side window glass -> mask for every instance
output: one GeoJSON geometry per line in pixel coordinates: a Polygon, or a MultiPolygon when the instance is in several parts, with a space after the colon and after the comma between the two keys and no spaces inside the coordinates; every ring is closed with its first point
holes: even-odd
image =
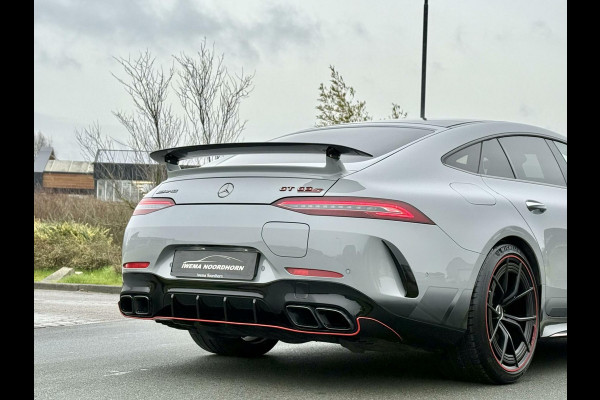
{"type": "Polygon", "coordinates": [[[463,170],[470,172],[477,173],[480,155],[481,143],[477,143],[453,153],[445,158],[444,163],[450,166],[463,170]]]}
{"type": "Polygon", "coordinates": [[[563,177],[558,164],[545,140],[541,138],[525,136],[513,136],[509,137],[502,137],[499,140],[507,155],[518,179],[565,186],[565,181],[563,177]]]}
{"type": "Polygon", "coordinates": [[[565,161],[566,163],[567,161],[567,144],[565,144],[561,142],[554,141],[558,149],[562,155],[565,161]]]}
{"type": "Polygon", "coordinates": [[[515,178],[508,160],[497,139],[492,139],[483,142],[482,149],[481,160],[479,168],[479,173],[485,175],[508,178],[515,178]]]}

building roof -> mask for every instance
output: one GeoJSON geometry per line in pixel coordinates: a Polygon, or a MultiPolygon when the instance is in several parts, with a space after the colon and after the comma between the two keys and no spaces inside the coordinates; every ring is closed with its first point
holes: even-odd
{"type": "Polygon", "coordinates": [[[49,160],[55,160],[54,152],[52,147],[42,147],[39,151],[34,161],[34,172],[43,173],[47,164],[49,160]]]}
{"type": "Polygon", "coordinates": [[[125,164],[156,164],[156,162],[150,158],[148,153],[146,152],[134,150],[119,150],[99,149],[96,154],[95,163],[125,164]]]}
{"type": "Polygon", "coordinates": [[[55,160],[49,160],[43,172],[69,173],[92,174],[94,170],[93,163],[82,161],[55,160]]]}

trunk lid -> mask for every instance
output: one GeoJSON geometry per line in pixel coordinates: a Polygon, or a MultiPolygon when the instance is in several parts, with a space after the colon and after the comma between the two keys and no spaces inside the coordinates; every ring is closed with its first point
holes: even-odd
{"type": "Polygon", "coordinates": [[[170,197],[178,204],[220,204],[224,203],[235,204],[269,204],[283,197],[298,196],[323,196],[328,189],[335,183],[338,179],[319,179],[295,176],[281,177],[234,176],[232,177],[218,177],[169,180],[156,187],[149,195],[153,197],[170,197]]]}

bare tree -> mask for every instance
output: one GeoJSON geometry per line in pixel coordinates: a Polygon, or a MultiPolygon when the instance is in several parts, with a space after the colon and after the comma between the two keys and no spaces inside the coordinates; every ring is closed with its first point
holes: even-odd
{"type": "Polygon", "coordinates": [[[133,209],[138,201],[138,188],[134,188],[134,180],[150,182],[154,186],[153,178],[165,172],[155,170],[162,170],[161,165],[148,165],[146,153],[129,149],[113,138],[102,133],[101,127],[97,121],[84,128],[75,130],[75,135],[84,159],[95,164],[95,175],[102,177],[97,181],[98,185],[110,186],[103,189],[115,194],[116,198],[126,203],[133,209]],[[127,148],[116,148],[120,145],[127,148]],[[124,165],[128,166],[124,171],[124,165]],[[104,181],[109,182],[104,185],[104,181]]]}
{"type": "Polygon", "coordinates": [[[155,68],[155,58],[147,50],[134,59],[114,58],[119,62],[128,78],[123,80],[114,74],[113,75],[129,94],[134,104],[134,112],[128,113],[121,111],[112,112],[127,130],[130,136],[130,147],[145,151],[153,151],[158,149],[177,146],[182,136],[183,128],[180,118],[174,114],[170,105],[166,104],[170,83],[175,71],[173,65],[166,73],[162,67],[155,68]]]}
{"type": "MultiPolygon", "coordinates": [[[[171,66],[165,71],[147,49],[135,58],[115,58],[122,68],[124,73],[122,77],[113,74],[131,98],[133,105],[133,111],[112,111],[115,116],[128,133],[128,139],[126,146],[130,150],[126,156],[136,158],[127,162],[140,166],[146,166],[147,179],[155,185],[164,180],[166,173],[164,166],[148,165],[148,153],[160,149],[189,144],[203,144],[233,142],[237,141],[247,122],[239,120],[239,110],[241,101],[248,96],[252,89],[252,75],[230,75],[223,63],[224,55],[216,56],[214,48],[207,48],[205,39],[200,47],[196,58],[182,53],[174,58],[171,66]],[[170,90],[174,90],[184,112],[181,117],[174,112],[168,100],[170,90]],[[178,78],[177,86],[172,80],[176,73],[178,78]]],[[[86,128],[76,131],[76,136],[84,155],[90,160],[94,160],[99,149],[107,149],[103,153],[105,157],[116,153],[115,139],[102,135],[100,127],[97,122],[86,128]]],[[[122,161],[123,154],[118,157],[122,161]]]]}
{"type": "Polygon", "coordinates": [[[34,134],[34,160],[42,147],[45,147],[52,146],[52,142],[51,138],[46,137],[41,131],[38,131],[38,132],[34,134]]]}
{"type": "Polygon", "coordinates": [[[80,150],[84,159],[89,162],[94,162],[97,154],[98,150],[102,149],[113,150],[115,141],[111,137],[103,135],[98,120],[83,129],[75,129],[75,136],[80,148],[80,150]]]}
{"type": "MultiPolygon", "coordinates": [[[[122,67],[128,79],[123,79],[113,74],[116,79],[121,83],[133,102],[134,108],[133,112],[114,111],[113,113],[129,133],[129,147],[135,150],[135,154],[144,158],[147,153],[163,148],[175,147],[180,143],[185,131],[185,125],[179,117],[174,114],[171,105],[166,104],[171,81],[175,72],[173,64],[166,72],[162,67],[155,67],[155,59],[147,49],[136,58],[114,58],[122,67]]],[[[165,178],[164,170],[160,168],[152,168],[155,174],[151,179],[156,185],[165,178]]],[[[144,159],[135,160],[142,164],[144,159]]]]}
{"type": "Polygon", "coordinates": [[[187,123],[187,139],[190,143],[201,144],[236,142],[245,127],[247,121],[240,121],[239,112],[241,101],[248,97],[253,88],[252,83],[253,75],[245,75],[243,69],[239,75],[231,75],[223,63],[224,55],[215,55],[214,43],[211,49],[206,44],[206,38],[201,44],[196,58],[189,56],[182,52],[179,56],[173,56],[180,67],[177,72],[178,80],[176,91],[184,111],[187,123]]]}

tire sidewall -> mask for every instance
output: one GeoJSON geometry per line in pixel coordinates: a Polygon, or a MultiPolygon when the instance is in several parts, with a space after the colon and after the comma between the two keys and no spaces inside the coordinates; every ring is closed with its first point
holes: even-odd
{"type": "Polygon", "coordinates": [[[477,347],[482,350],[481,359],[482,365],[490,376],[495,380],[504,383],[510,383],[516,381],[530,366],[538,340],[539,324],[539,298],[536,280],[527,257],[518,247],[510,244],[505,244],[494,247],[490,252],[486,258],[481,269],[476,285],[475,292],[479,294],[479,297],[473,299],[472,305],[473,319],[473,334],[477,347]],[[534,338],[530,354],[523,365],[516,371],[509,371],[500,365],[493,352],[488,339],[487,328],[487,308],[488,292],[492,277],[499,265],[500,261],[504,260],[508,256],[516,256],[524,261],[524,266],[532,280],[534,289],[536,312],[536,317],[534,331],[534,338]]]}

